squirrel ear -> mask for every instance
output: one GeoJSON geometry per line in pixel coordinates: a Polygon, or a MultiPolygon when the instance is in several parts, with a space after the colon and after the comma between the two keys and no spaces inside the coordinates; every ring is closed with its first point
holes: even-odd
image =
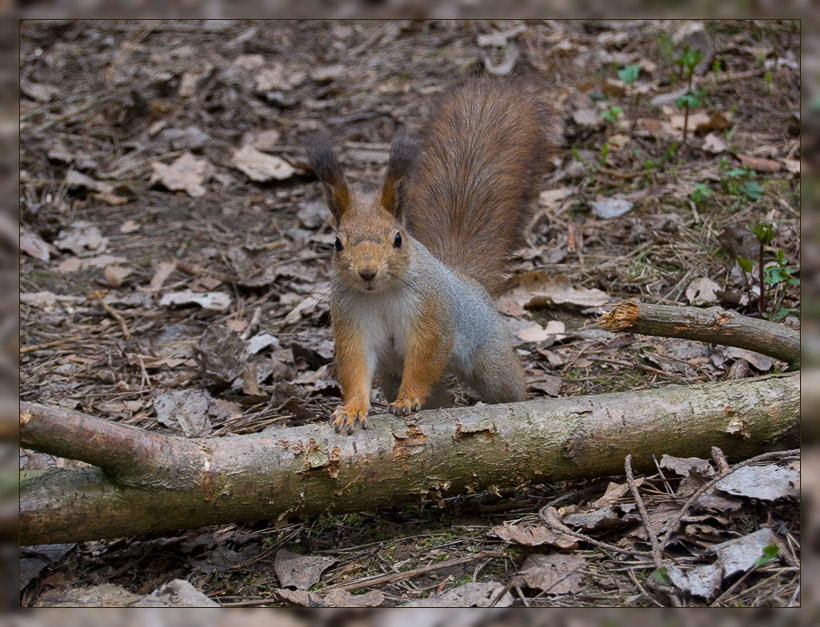
{"type": "Polygon", "coordinates": [[[345,178],[339,163],[334,155],[327,137],[319,133],[315,133],[305,138],[304,143],[307,153],[308,163],[322,184],[323,189],[328,208],[338,223],[344,213],[350,209],[352,202],[351,195],[345,178]]]}
{"type": "Polygon", "coordinates": [[[380,200],[383,207],[400,221],[403,221],[406,208],[407,196],[407,183],[415,164],[418,150],[418,141],[404,129],[395,137],[391,147],[390,155],[380,200]]]}

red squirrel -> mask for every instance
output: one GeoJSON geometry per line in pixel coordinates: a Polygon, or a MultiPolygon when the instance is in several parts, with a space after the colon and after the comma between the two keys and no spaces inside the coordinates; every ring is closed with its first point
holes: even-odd
{"type": "Polygon", "coordinates": [[[336,430],[352,433],[357,423],[366,429],[373,378],[377,376],[392,413],[402,415],[447,403],[447,392],[441,380],[444,373],[454,373],[488,403],[522,401],[526,397],[523,371],[491,296],[496,295],[504,282],[506,260],[521,241],[547,160],[549,146],[544,104],[534,91],[522,82],[486,78],[467,81],[445,90],[434,103],[418,139],[401,132],[392,144],[385,180],[379,193],[367,193],[349,186],[326,138],[315,136],[305,143],[309,162],[322,185],[325,198],[337,226],[333,264],[331,319],[335,334],[338,375],[344,401],[331,415],[336,430]]]}

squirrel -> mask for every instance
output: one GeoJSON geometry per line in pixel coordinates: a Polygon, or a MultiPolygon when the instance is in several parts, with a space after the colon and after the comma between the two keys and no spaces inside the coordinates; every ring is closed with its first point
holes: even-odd
{"type": "Polygon", "coordinates": [[[337,228],[332,265],[331,320],[335,335],[338,376],[344,401],[331,415],[336,430],[352,433],[356,424],[366,429],[373,377],[377,375],[392,413],[405,416],[422,408],[446,406],[449,398],[441,378],[451,372],[474,389],[483,402],[494,403],[526,400],[523,369],[491,297],[499,292],[505,280],[505,262],[522,238],[548,157],[547,127],[542,99],[523,82],[472,79],[445,90],[433,104],[419,139],[401,131],[393,141],[381,192],[369,193],[350,187],[326,137],[316,134],[305,142],[309,164],[322,185],[324,196],[337,228]]]}

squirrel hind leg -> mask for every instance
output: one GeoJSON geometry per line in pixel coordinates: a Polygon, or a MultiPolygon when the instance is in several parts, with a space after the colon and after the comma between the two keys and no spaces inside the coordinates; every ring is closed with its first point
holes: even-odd
{"type": "MultiPolygon", "coordinates": [[[[439,381],[433,387],[430,393],[422,406],[422,409],[433,409],[451,407],[453,406],[452,398],[446,386],[443,381],[439,381]]],[[[401,383],[401,375],[393,372],[384,372],[380,375],[379,382],[382,390],[388,402],[392,402],[397,398],[401,383]]]]}
{"type": "Polygon", "coordinates": [[[510,402],[517,402],[526,400],[526,389],[523,369],[511,348],[501,354],[484,355],[482,359],[477,360],[478,364],[467,379],[467,383],[471,386],[482,401],[491,404],[510,402]]]}

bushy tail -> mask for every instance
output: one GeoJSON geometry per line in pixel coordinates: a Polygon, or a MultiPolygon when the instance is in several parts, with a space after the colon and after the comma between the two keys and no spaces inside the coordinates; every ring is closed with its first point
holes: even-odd
{"type": "Polygon", "coordinates": [[[545,107],[533,91],[518,81],[472,79],[445,91],[432,108],[422,132],[421,149],[407,188],[407,226],[412,235],[430,249],[432,254],[451,269],[477,280],[492,294],[499,292],[505,277],[505,266],[511,252],[520,244],[524,229],[531,215],[531,207],[547,162],[549,147],[545,107]]]}

